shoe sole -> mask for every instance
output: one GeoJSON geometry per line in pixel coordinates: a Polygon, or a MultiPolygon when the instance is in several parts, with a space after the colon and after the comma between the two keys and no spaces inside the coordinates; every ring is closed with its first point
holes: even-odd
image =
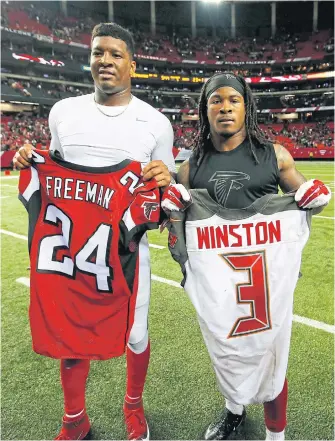
{"type": "Polygon", "coordinates": [[[150,439],[150,434],[149,427],[147,422],[146,420],[147,433],[147,437],[142,439],[144,440],[142,441],[149,441],[150,439]]]}

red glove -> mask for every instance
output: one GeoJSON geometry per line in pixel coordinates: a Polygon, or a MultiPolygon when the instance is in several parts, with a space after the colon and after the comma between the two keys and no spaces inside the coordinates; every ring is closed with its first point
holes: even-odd
{"type": "Polygon", "coordinates": [[[316,179],[312,179],[302,184],[297,191],[295,195],[295,200],[300,208],[307,209],[311,209],[323,206],[328,204],[331,198],[331,192],[329,188],[323,182],[316,179]]]}
{"type": "Polygon", "coordinates": [[[191,196],[187,189],[181,184],[170,184],[164,192],[162,196],[161,202],[161,206],[165,212],[169,213],[172,211],[184,211],[192,202],[191,196]]]}

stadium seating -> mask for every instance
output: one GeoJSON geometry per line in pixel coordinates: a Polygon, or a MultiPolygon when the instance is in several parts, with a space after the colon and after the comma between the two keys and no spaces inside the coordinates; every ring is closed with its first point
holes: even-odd
{"type": "MultiPolygon", "coordinates": [[[[248,38],[232,40],[207,38],[202,37],[197,39],[181,38],[172,39],[165,35],[157,35],[153,37],[136,29],[134,33],[135,38],[140,44],[137,51],[138,55],[149,55],[173,62],[181,61],[181,59],[192,59],[200,63],[206,63],[221,60],[238,62],[244,62],[250,60],[282,60],[290,58],[306,58],[311,57],[316,60],[321,59],[326,55],[326,44],[332,36],[329,31],[321,31],[312,35],[308,34],[296,36],[277,36],[275,40],[254,42],[254,39],[248,38]]],[[[6,16],[8,28],[19,29],[47,36],[60,37],[65,40],[74,41],[89,46],[91,37],[85,29],[91,29],[93,22],[91,18],[87,18],[80,20],[74,17],[52,16],[51,11],[43,10],[46,14],[39,13],[38,19],[34,19],[31,8],[20,3],[20,6],[11,5],[3,8],[3,12],[6,16]],[[43,23],[43,18],[48,24],[43,23]]]]}
{"type": "MultiPolygon", "coordinates": [[[[176,34],[152,36],[137,29],[132,29],[137,45],[138,66],[137,72],[165,73],[171,75],[206,75],[206,65],[226,61],[239,62],[269,60],[280,60],[293,57],[302,59],[302,64],[291,67],[292,73],[298,72],[302,73],[329,70],[329,63],[321,61],[333,43],[332,36],[329,31],[291,35],[283,33],[276,35],[274,39],[263,40],[256,38],[239,37],[234,40],[230,39],[199,37],[194,39],[176,34]],[[198,62],[199,68],[170,64],[146,66],[145,62],[151,58],[178,63],[182,60],[198,62]],[[305,67],[303,61],[313,57],[315,63],[305,67]]],[[[333,121],[324,124],[292,122],[289,126],[281,124],[270,124],[267,115],[268,109],[274,109],[278,112],[285,108],[291,111],[298,107],[311,108],[315,110],[319,106],[333,106],[333,96],[331,92],[309,93],[309,88],[333,88],[332,80],[326,80],[302,85],[307,90],[305,95],[294,94],[303,87],[293,83],[278,83],[275,88],[269,85],[258,88],[253,85],[253,91],[271,93],[268,95],[256,96],[258,109],[265,112],[266,124],[261,126],[266,135],[287,147],[299,156],[301,148],[306,155],[307,149],[312,148],[322,151],[334,148],[333,131],[333,121]],[[271,91],[287,91],[287,95],[272,95],[271,91]]],[[[94,24],[104,20],[93,16],[66,17],[60,12],[41,4],[38,8],[27,2],[6,2],[2,8],[2,24],[10,29],[30,32],[41,36],[40,40],[46,43],[46,47],[54,41],[60,41],[64,44],[75,42],[90,47],[90,32],[94,24]]],[[[175,148],[180,149],[191,149],[196,131],[196,121],[181,122],[183,114],[196,113],[201,83],[195,88],[182,83],[178,84],[170,83],[148,84],[143,81],[135,84],[134,94],[166,114],[172,119],[175,133],[175,148]],[[180,92],[175,96],[168,92],[180,92]]],[[[61,81],[53,83],[34,80],[19,80],[3,76],[1,84],[3,96],[8,100],[27,102],[36,101],[48,108],[60,99],[92,93],[92,85],[73,86],[61,81]]],[[[23,142],[28,141],[39,147],[48,147],[50,139],[49,131],[46,120],[21,115],[18,119],[2,119],[2,151],[14,150],[21,146],[23,142]]],[[[86,63],[86,55],[68,52],[63,55],[64,59],[79,63],[86,63]]],[[[29,50],[19,42],[11,42],[12,50],[24,53],[29,50]]],[[[247,76],[255,75],[255,69],[251,72],[245,67],[235,68],[237,73],[247,76]]],[[[267,68],[271,76],[271,67],[259,67],[259,75],[267,74],[267,68]]],[[[284,75],[288,73],[287,66],[281,70],[284,75]]],[[[33,75],[37,78],[41,73],[35,71],[33,75]]],[[[320,118],[318,111],[313,114],[320,118]]]]}

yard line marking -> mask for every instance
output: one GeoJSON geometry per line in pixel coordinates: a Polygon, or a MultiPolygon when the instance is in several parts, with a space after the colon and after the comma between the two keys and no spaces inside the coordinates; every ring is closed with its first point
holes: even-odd
{"type": "MultiPolygon", "coordinates": [[[[11,232],[6,230],[0,229],[0,233],[3,234],[4,234],[20,239],[27,241],[28,239],[28,237],[23,235],[20,235],[16,233],[11,232]]],[[[152,244],[149,244],[149,247],[160,249],[165,249],[166,247],[164,246],[152,244]]]]}
{"type": "Polygon", "coordinates": [[[0,233],[3,234],[5,234],[19,239],[27,241],[28,239],[28,237],[26,236],[17,234],[6,230],[0,229],[0,233]]]}
{"type": "MultiPolygon", "coordinates": [[[[329,333],[335,334],[335,326],[327,324],[323,322],[318,321],[297,315],[293,315],[293,321],[318,329],[325,331],[329,333]]],[[[172,280],[169,280],[155,275],[151,275],[152,280],[167,284],[171,286],[183,289],[180,284],[172,280]]]]}
{"type": "MultiPolygon", "coordinates": [[[[331,325],[325,323],[297,315],[293,315],[293,321],[303,324],[307,326],[315,328],[335,335],[335,326],[331,325]]],[[[152,274],[151,277],[152,280],[172,286],[181,289],[183,289],[179,283],[172,280],[166,279],[152,274]]],[[[26,286],[26,287],[30,287],[30,281],[28,277],[22,277],[15,280],[17,282],[26,286]]]]}
{"type": "Polygon", "coordinates": [[[17,189],[17,186],[15,185],[5,184],[1,184],[1,187],[11,187],[17,189]]]}
{"type": "Polygon", "coordinates": [[[15,176],[1,176],[1,180],[16,179],[20,178],[19,177],[19,175],[15,176]]]}
{"type": "Polygon", "coordinates": [[[180,284],[180,283],[167,279],[157,276],[152,274],[151,277],[152,280],[162,283],[169,284],[167,285],[173,286],[177,288],[182,288],[180,284]]]}
{"type": "Polygon", "coordinates": [[[1,199],[9,198],[9,196],[0,196],[0,200],[1,199]]]}
{"type": "Polygon", "coordinates": [[[329,219],[334,220],[335,218],[334,217],[322,216],[316,215],[312,217],[314,218],[318,218],[329,219]]]}
{"type": "Polygon", "coordinates": [[[293,315],[293,321],[318,329],[325,331],[329,333],[335,334],[335,326],[334,326],[321,322],[311,319],[303,317],[297,315],[293,315]]]}

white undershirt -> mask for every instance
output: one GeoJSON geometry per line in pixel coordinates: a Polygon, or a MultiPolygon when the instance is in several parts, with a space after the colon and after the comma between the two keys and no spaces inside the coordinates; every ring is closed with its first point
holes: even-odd
{"type": "Polygon", "coordinates": [[[96,103],[96,106],[100,109],[102,113],[109,116],[110,117],[114,117],[124,112],[128,105],[122,106],[107,106],[96,103]]]}
{"type": "Polygon", "coordinates": [[[173,130],[171,124],[167,118],[151,106],[134,96],[128,106],[102,106],[95,103],[93,94],[67,98],[56,103],[50,111],[49,122],[52,137],[50,149],[59,151],[62,157],[67,161],[81,165],[99,167],[117,164],[125,159],[135,160],[140,162],[144,165],[153,160],[161,160],[166,164],[170,171],[176,171],[172,152],[173,140],[173,130]]]}

